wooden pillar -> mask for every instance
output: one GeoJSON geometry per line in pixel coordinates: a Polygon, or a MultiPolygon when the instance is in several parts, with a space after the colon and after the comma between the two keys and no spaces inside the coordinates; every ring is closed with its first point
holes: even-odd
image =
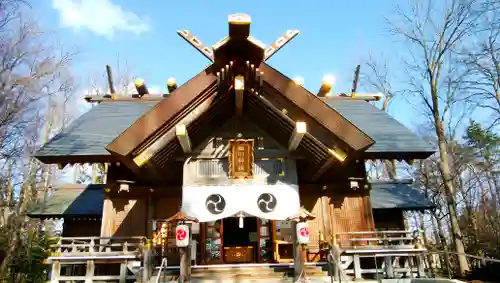
{"type": "Polygon", "coordinates": [[[191,276],[191,270],[190,261],[191,263],[190,256],[190,250],[191,250],[190,246],[186,247],[181,247],[179,248],[180,254],[180,282],[190,282],[191,276]]]}
{"type": "Polygon", "coordinates": [[[120,264],[120,276],[119,283],[126,283],[127,281],[127,276],[128,270],[127,263],[126,261],[120,264]]]}
{"type": "Polygon", "coordinates": [[[416,258],[417,272],[417,277],[420,278],[425,278],[426,276],[425,272],[424,259],[423,261],[424,257],[423,254],[417,254],[416,258]]]}
{"type": "Polygon", "coordinates": [[[86,266],[86,270],[85,283],[92,283],[93,281],[95,267],[94,262],[93,260],[88,260],[86,266]]]}
{"type": "Polygon", "coordinates": [[[341,265],[341,252],[340,248],[336,242],[336,241],[333,242],[331,253],[332,251],[334,261],[333,264],[333,274],[335,281],[339,281],[340,283],[341,277],[341,269],[343,268],[341,265]]]}
{"type": "Polygon", "coordinates": [[[299,242],[298,244],[297,227],[297,222],[295,221],[291,221],[292,235],[293,248],[294,268],[294,281],[300,280],[299,279],[302,273],[301,256],[301,250],[299,242]]]}
{"type": "Polygon", "coordinates": [[[205,223],[200,223],[200,232],[201,236],[200,243],[200,249],[201,261],[200,259],[201,264],[205,264],[206,262],[206,246],[207,228],[207,224],[205,223]]]}
{"type": "Polygon", "coordinates": [[[394,278],[394,274],[392,258],[391,256],[385,256],[384,259],[385,268],[386,278],[387,278],[391,279],[394,278]]]}
{"type": "Polygon", "coordinates": [[[296,281],[300,279],[305,277],[305,270],[306,252],[305,245],[307,244],[301,244],[298,242],[297,227],[297,221],[291,221],[292,231],[292,235],[293,235],[292,239],[294,247],[294,280],[296,281]]]}
{"type": "Polygon", "coordinates": [[[114,230],[113,232],[113,228],[115,213],[112,200],[107,196],[104,197],[101,225],[101,237],[109,237],[113,236],[114,230]]]}
{"type": "Polygon", "coordinates": [[[55,261],[52,263],[52,267],[50,277],[51,283],[58,283],[61,281],[59,280],[61,268],[60,263],[59,261],[55,261]]]}
{"type": "Polygon", "coordinates": [[[152,196],[152,192],[150,192],[148,196],[147,207],[147,225],[146,234],[147,238],[152,239],[153,235],[153,221],[155,210],[155,201],[154,201],[152,196]]]}
{"type": "Polygon", "coordinates": [[[143,253],[143,281],[148,283],[152,275],[153,260],[152,251],[152,247],[151,240],[146,238],[146,242],[145,247],[143,253]]]}
{"type": "Polygon", "coordinates": [[[360,260],[359,254],[354,254],[353,256],[354,266],[355,280],[362,280],[362,276],[360,260]]]}

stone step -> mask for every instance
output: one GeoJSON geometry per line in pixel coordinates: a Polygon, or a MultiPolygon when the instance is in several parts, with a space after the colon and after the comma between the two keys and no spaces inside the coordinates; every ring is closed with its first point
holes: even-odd
{"type": "MultiPolygon", "coordinates": [[[[213,280],[217,281],[226,280],[234,280],[243,279],[247,280],[256,279],[262,279],[279,280],[293,277],[294,273],[293,266],[265,265],[261,266],[223,266],[219,267],[215,266],[211,266],[203,267],[199,266],[192,269],[191,276],[193,280],[213,280]]],[[[305,265],[305,271],[308,277],[321,277],[328,276],[327,268],[322,266],[305,265]]],[[[179,269],[169,269],[167,270],[163,270],[159,282],[178,281],[179,269]]],[[[156,278],[158,275],[158,269],[156,269],[153,275],[153,280],[150,282],[155,282],[156,278]]]]}

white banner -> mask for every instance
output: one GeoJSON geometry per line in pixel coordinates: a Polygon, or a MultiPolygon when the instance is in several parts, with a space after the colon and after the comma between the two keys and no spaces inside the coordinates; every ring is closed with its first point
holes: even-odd
{"type": "Polygon", "coordinates": [[[276,185],[236,185],[214,186],[184,186],[182,198],[182,210],[185,215],[196,218],[201,222],[213,221],[235,215],[239,212],[243,212],[261,218],[273,220],[284,220],[289,217],[294,216],[300,211],[300,201],[298,187],[296,184],[278,184],[276,185]]]}
{"type": "Polygon", "coordinates": [[[293,184],[281,184],[279,185],[256,185],[248,186],[249,188],[245,190],[245,198],[247,201],[245,202],[243,211],[254,216],[261,218],[273,220],[284,220],[289,217],[294,216],[300,211],[300,202],[298,186],[293,184]]]}
{"type": "Polygon", "coordinates": [[[195,187],[189,186],[184,186],[182,194],[182,212],[187,216],[195,218],[202,222],[214,221],[231,216],[241,211],[240,205],[237,198],[235,197],[234,188],[231,186],[199,186],[195,187]]]}

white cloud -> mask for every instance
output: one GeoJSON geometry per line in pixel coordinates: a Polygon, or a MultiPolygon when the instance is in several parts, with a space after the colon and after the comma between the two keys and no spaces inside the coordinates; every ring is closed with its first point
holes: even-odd
{"type": "Polygon", "coordinates": [[[63,26],[76,29],[87,29],[99,36],[104,36],[111,39],[116,32],[130,32],[135,34],[139,34],[149,30],[149,26],[146,18],[142,18],[132,12],[125,11],[118,5],[112,3],[111,0],[52,0],[52,7],[59,12],[60,21],[63,26]]]}

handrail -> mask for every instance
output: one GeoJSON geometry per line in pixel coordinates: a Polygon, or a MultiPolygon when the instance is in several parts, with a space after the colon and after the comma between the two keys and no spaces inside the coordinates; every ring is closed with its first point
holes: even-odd
{"type": "Polygon", "coordinates": [[[167,264],[167,259],[165,258],[163,258],[161,264],[156,278],[155,283],[159,283],[159,279],[162,273],[162,270],[165,265],[166,268],[167,264]]]}
{"type": "Polygon", "coordinates": [[[141,249],[143,242],[147,237],[136,236],[134,237],[59,237],[56,244],[51,245],[52,255],[58,254],[59,255],[65,255],[72,256],[85,254],[92,255],[101,255],[113,253],[126,254],[136,253],[141,249]]]}
{"type": "Polygon", "coordinates": [[[459,255],[463,255],[467,257],[476,259],[481,260],[483,260],[496,263],[500,263],[500,259],[490,258],[477,256],[469,254],[463,253],[459,253],[450,251],[436,250],[427,250],[428,253],[435,254],[448,254],[459,255]]]}
{"type": "MultiPolygon", "coordinates": [[[[331,248],[329,248],[329,252],[327,258],[329,269],[332,265],[333,262],[335,264],[335,268],[339,275],[339,283],[342,283],[341,276],[346,282],[350,280],[348,280],[347,276],[341,266],[340,262],[337,261],[333,253],[333,249],[331,248]]],[[[334,282],[334,273],[332,272],[330,272],[330,276],[331,282],[334,282]]]]}

